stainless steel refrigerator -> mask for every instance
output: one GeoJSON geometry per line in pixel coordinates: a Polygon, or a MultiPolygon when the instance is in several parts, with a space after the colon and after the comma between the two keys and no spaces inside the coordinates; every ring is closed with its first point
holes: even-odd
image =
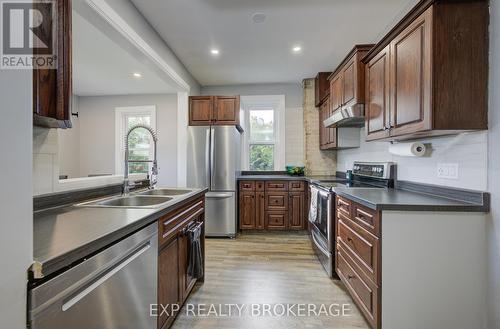
{"type": "Polygon", "coordinates": [[[234,237],[236,233],[237,222],[236,209],[236,172],[240,170],[240,161],[241,133],[233,126],[189,126],[188,131],[187,180],[188,187],[208,187],[209,191],[206,195],[205,226],[206,237],[234,237]]]}

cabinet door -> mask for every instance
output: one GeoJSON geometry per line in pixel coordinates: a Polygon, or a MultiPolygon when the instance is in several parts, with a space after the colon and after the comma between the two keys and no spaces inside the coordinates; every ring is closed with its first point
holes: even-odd
{"type": "Polygon", "coordinates": [[[353,56],[350,61],[346,63],[345,67],[342,72],[342,104],[340,105],[345,105],[354,100],[355,100],[356,76],[357,71],[356,68],[356,56],[353,56]]]}
{"type": "Polygon", "coordinates": [[[189,96],[189,125],[193,126],[202,125],[208,125],[212,124],[213,118],[213,96],[189,96]]]}
{"type": "Polygon", "coordinates": [[[342,81],[342,75],[343,74],[339,73],[331,79],[330,84],[330,107],[333,112],[342,106],[342,94],[343,90],[342,81]]]}
{"type": "Polygon", "coordinates": [[[256,195],[255,204],[256,204],[255,209],[255,228],[260,230],[265,229],[265,193],[263,192],[256,192],[255,195],[256,195]]]}
{"type": "Polygon", "coordinates": [[[304,192],[289,192],[289,218],[288,229],[295,229],[300,230],[304,228],[305,210],[304,211],[305,205],[305,197],[304,192]]]}
{"type": "Polygon", "coordinates": [[[239,124],[240,100],[239,96],[215,96],[214,107],[214,124],[219,125],[235,125],[239,124]]]}
{"type": "MultiPolygon", "coordinates": [[[[158,259],[158,301],[159,305],[168,305],[181,304],[180,281],[181,274],[179,260],[179,241],[176,235],[172,240],[165,245],[159,252],[158,259]]],[[[175,318],[175,314],[168,314],[164,312],[161,312],[158,321],[158,327],[161,328],[164,324],[168,322],[167,327],[172,323],[175,318]]]]}
{"type": "MultiPolygon", "coordinates": [[[[72,29],[71,0],[59,0],[54,7],[57,25],[52,27],[51,20],[43,20],[41,25],[38,29],[38,33],[51,34],[53,31],[62,32],[53,34],[57,37],[55,50],[57,54],[57,66],[53,69],[45,68],[33,69],[32,82],[33,108],[33,124],[39,126],[54,128],[71,128],[72,80],[72,29]]],[[[46,6],[38,6],[36,1],[33,4],[34,8],[42,12],[46,10],[46,6]]],[[[38,50],[34,49],[34,56],[39,55],[38,50]]]]}
{"type": "MultiPolygon", "coordinates": [[[[337,128],[325,128],[328,132],[328,148],[333,148],[337,147],[337,128]]],[[[326,108],[329,110],[327,114],[327,117],[331,116],[333,113],[332,107],[328,105],[326,108]]]]}
{"type": "Polygon", "coordinates": [[[318,115],[319,117],[318,122],[319,142],[320,149],[322,149],[325,144],[326,144],[325,139],[326,135],[326,131],[323,124],[325,117],[324,113],[325,113],[326,106],[329,106],[329,101],[325,101],[320,107],[318,111],[318,115]]]}
{"type": "Polygon", "coordinates": [[[256,229],[256,211],[255,192],[240,192],[239,201],[239,205],[240,229],[256,229]]]}
{"type": "Polygon", "coordinates": [[[391,116],[391,136],[397,136],[431,129],[431,79],[432,13],[432,6],[397,36],[391,43],[391,116]]]}
{"type": "Polygon", "coordinates": [[[390,51],[390,47],[388,46],[374,57],[365,67],[366,89],[365,87],[366,94],[365,115],[367,140],[372,140],[389,137],[389,125],[390,87],[390,76],[389,71],[390,51]]]}

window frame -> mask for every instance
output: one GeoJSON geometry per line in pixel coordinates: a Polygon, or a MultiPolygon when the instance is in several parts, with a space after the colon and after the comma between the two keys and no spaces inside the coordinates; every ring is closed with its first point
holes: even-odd
{"type": "Polygon", "coordinates": [[[274,171],[284,170],[285,166],[285,95],[254,95],[252,96],[241,96],[241,107],[244,112],[244,132],[242,142],[242,155],[241,160],[242,166],[242,170],[249,170],[250,164],[250,145],[274,145],[274,171]],[[273,126],[274,128],[274,141],[254,141],[250,140],[250,110],[268,110],[270,109],[274,110],[273,126]]]}
{"type": "MultiPolygon", "coordinates": [[[[155,131],[157,131],[156,120],[156,105],[145,105],[143,106],[117,107],[115,109],[115,174],[124,175],[124,163],[125,135],[128,129],[126,123],[126,119],[131,116],[150,116],[151,128],[155,131]]],[[[154,155],[153,145],[150,150],[150,157],[154,155]]]]}

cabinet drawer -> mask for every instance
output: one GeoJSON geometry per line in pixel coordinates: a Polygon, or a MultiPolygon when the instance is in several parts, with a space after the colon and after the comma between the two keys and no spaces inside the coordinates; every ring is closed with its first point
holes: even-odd
{"type": "Polygon", "coordinates": [[[369,280],[360,275],[359,270],[352,260],[342,247],[342,246],[338,244],[336,261],[337,265],[337,273],[344,284],[345,284],[353,299],[370,323],[372,328],[380,328],[379,327],[380,288],[369,280]]]}
{"type": "Polygon", "coordinates": [[[356,223],[371,233],[380,238],[380,218],[378,212],[368,208],[355,203],[352,203],[352,210],[351,219],[356,223]]]}
{"type": "Polygon", "coordinates": [[[270,193],[266,193],[266,198],[265,205],[267,210],[279,210],[284,211],[288,210],[288,193],[286,192],[274,192],[270,193]]]}
{"type": "Polygon", "coordinates": [[[352,205],[351,201],[339,196],[337,196],[336,203],[336,209],[341,212],[345,215],[349,217],[351,216],[351,209],[352,205]]]}
{"type": "Polygon", "coordinates": [[[265,216],[266,218],[265,222],[266,226],[266,228],[270,230],[274,229],[279,230],[285,230],[287,227],[287,219],[288,215],[286,211],[267,211],[265,216]]]}
{"type": "Polygon", "coordinates": [[[287,191],[288,189],[288,182],[286,181],[266,181],[265,185],[266,191],[287,191]]]}
{"type": "Polygon", "coordinates": [[[337,219],[338,223],[337,228],[337,242],[346,250],[361,269],[372,281],[379,284],[380,282],[380,273],[379,268],[380,264],[379,259],[379,248],[380,246],[379,239],[367,232],[362,228],[339,213],[337,219]]]}
{"type": "Polygon", "coordinates": [[[166,243],[172,238],[176,236],[190,221],[197,217],[204,212],[204,199],[198,199],[192,203],[166,216],[161,218],[158,222],[159,226],[159,245],[161,246],[166,243]]]}
{"type": "Polygon", "coordinates": [[[264,191],[265,189],[265,182],[263,181],[255,181],[255,190],[261,192],[259,191],[264,191]]]}
{"type": "Polygon", "coordinates": [[[289,186],[288,190],[291,191],[304,191],[305,189],[305,182],[303,181],[291,181],[290,183],[289,181],[289,186]]]}
{"type": "Polygon", "coordinates": [[[239,187],[240,191],[255,191],[255,181],[240,181],[239,183],[239,187]]]}

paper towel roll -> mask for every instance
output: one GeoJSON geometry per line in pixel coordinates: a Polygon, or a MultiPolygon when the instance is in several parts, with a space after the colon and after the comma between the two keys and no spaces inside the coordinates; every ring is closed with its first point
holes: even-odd
{"type": "Polygon", "coordinates": [[[426,151],[426,146],[422,143],[418,142],[414,142],[412,143],[399,143],[391,144],[389,147],[389,152],[392,154],[400,156],[413,156],[420,157],[424,156],[424,155],[426,151]]]}

